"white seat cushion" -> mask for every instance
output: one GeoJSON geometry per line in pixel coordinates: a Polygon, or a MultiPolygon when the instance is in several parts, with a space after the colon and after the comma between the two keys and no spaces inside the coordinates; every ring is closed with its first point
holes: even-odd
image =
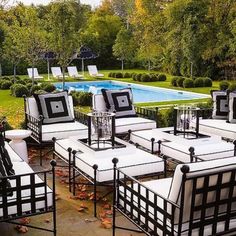
{"type": "Polygon", "coordinates": [[[15,152],[9,144],[8,142],[5,142],[5,147],[8,152],[9,155],[12,162],[21,162],[23,161],[19,155],[15,152]]]}
{"type": "Polygon", "coordinates": [[[42,125],[42,141],[52,141],[53,136],[54,137],[58,139],[67,138],[71,136],[78,136],[81,138],[87,138],[88,134],[88,130],[87,126],[83,124],[76,121],[75,122],[63,123],[52,124],[46,125],[42,125]]]}
{"type": "Polygon", "coordinates": [[[150,129],[156,128],[156,122],[152,120],[147,119],[139,117],[130,117],[126,118],[120,118],[115,120],[116,134],[123,133],[129,132],[128,131],[128,130],[135,131],[141,130],[150,129]]]}
{"type": "MultiPolygon", "coordinates": [[[[14,162],[13,165],[16,175],[26,174],[28,173],[32,173],[34,172],[28,164],[24,162],[14,162]]],[[[21,191],[21,199],[30,199],[31,197],[31,191],[30,189],[26,189],[21,191]]],[[[47,202],[49,207],[52,206],[52,191],[48,186],[47,188],[47,202]]],[[[45,191],[44,187],[39,187],[35,189],[35,193],[37,197],[45,195],[45,191]]],[[[29,185],[30,183],[30,178],[29,176],[25,176],[21,178],[21,186],[29,185]]],[[[17,212],[17,207],[18,206],[15,205],[8,207],[8,215],[16,214],[17,212]]],[[[31,210],[31,203],[27,203],[23,205],[22,212],[26,212],[31,210]]],[[[41,201],[37,202],[36,207],[37,210],[41,209],[45,207],[45,203],[44,201],[41,201]]],[[[16,200],[16,192],[14,192],[12,197],[8,196],[8,203],[11,202],[15,202],[16,200]]],[[[38,177],[40,176],[35,175],[35,183],[40,183],[43,181],[38,177]]],[[[12,188],[16,186],[16,181],[14,180],[10,180],[12,188]]],[[[1,207],[0,209],[0,217],[4,216],[3,215],[3,211],[1,207]]],[[[2,203],[2,198],[0,195],[0,203],[2,203]]]]}
{"type": "Polygon", "coordinates": [[[201,132],[205,132],[221,136],[221,137],[228,138],[234,140],[236,139],[236,124],[228,123],[227,124],[226,120],[212,119],[200,119],[199,122],[199,131],[201,132]]]}

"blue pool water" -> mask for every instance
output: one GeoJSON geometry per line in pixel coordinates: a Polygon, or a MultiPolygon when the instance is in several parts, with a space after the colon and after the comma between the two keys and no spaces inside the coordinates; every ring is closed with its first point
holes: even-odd
{"type": "MultiPolygon", "coordinates": [[[[176,100],[180,100],[197,99],[210,97],[207,95],[188,92],[184,92],[175,90],[160,88],[148,86],[138,85],[130,83],[119,82],[113,81],[92,81],[90,82],[65,82],[65,89],[69,90],[69,91],[73,90],[80,91],[91,92],[95,94],[100,94],[102,88],[114,90],[119,89],[130,87],[132,90],[134,101],[135,103],[150,102],[171,101],[176,100]]],[[[62,89],[62,83],[55,83],[56,89],[62,89]]]]}

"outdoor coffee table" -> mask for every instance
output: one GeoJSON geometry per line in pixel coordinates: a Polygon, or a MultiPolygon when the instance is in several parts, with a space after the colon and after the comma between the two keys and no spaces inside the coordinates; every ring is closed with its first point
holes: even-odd
{"type": "Polygon", "coordinates": [[[14,130],[9,130],[5,132],[5,136],[6,138],[11,140],[9,143],[9,144],[18,155],[27,163],[28,163],[28,156],[27,147],[26,143],[24,139],[30,136],[32,132],[28,130],[18,129],[14,130]]]}
{"type": "Polygon", "coordinates": [[[119,147],[113,148],[108,148],[104,150],[95,150],[91,148],[85,143],[76,137],[71,137],[67,139],[55,140],[54,147],[54,154],[69,164],[69,186],[72,186],[73,193],[75,194],[75,172],[82,176],[89,181],[90,185],[92,184],[94,188],[94,195],[95,193],[94,202],[95,207],[94,210],[94,214],[96,217],[96,190],[97,186],[111,185],[113,183],[114,167],[112,160],[117,157],[118,161],[116,166],[129,173],[129,175],[136,177],[142,177],[153,176],[159,174],[163,174],[165,170],[165,163],[162,158],[156,156],[142,150],[124,141],[117,138],[115,140],[119,147]]]}
{"type": "Polygon", "coordinates": [[[183,163],[187,163],[193,161],[203,161],[207,160],[227,157],[235,155],[235,145],[222,140],[220,136],[210,134],[206,133],[201,133],[199,138],[183,138],[183,136],[174,135],[172,131],[173,131],[173,127],[169,127],[165,128],[160,128],[149,130],[140,131],[132,132],[130,135],[130,139],[133,143],[138,144],[153,153],[158,153],[179,162],[183,163]]]}

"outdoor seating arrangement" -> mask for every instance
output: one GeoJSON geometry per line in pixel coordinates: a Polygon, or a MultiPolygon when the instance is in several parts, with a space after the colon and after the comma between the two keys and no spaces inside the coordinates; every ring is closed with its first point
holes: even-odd
{"type": "Polygon", "coordinates": [[[38,69],[36,68],[27,68],[28,75],[31,80],[34,76],[34,79],[37,79],[35,80],[39,79],[43,79],[43,76],[40,76],[38,72],[38,69]]]}
{"type": "MultiPolygon", "coordinates": [[[[236,164],[235,166],[236,157],[230,157],[228,158],[220,159],[202,162],[191,163],[187,165],[180,164],[176,167],[173,178],[158,179],[145,182],[140,182],[126,173],[126,171],[116,167],[114,169],[114,177],[113,224],[113,235],[115,235],[117,229],[129,229],[116,223],[116,212],[118,212],[128,219],[142,232],[148,235],[158,236],[165,235],[199,235],[203,236],[210,235],[231,235],[236,229],[235,209],[236,195],[235,189],[236,187],[235,177],[236,173],[236,164]]],[[[118,160],[114,160],[116,164],[118,160]]]]}
{"type": "MultiPolygon", "coordinates": [[[[63,78],[63,75],[60,67],[51,67],[51,71],[54,78],[61,79],[63,78]]],[[[65,75],[65,79],[66,78],[69,76],[65,75]]]]}
{"type": "Polygon", "coordinates": [[[77,135],[83,138],[87,138],[87,126],[77,121],[79,119],[80,113],[78,112],[74,112],[72,96],[68,96],[67,92],[60,92],[62,93],[40,95],[35,97],[24,97],[25,115],[27,129],[32,131],[31,137],[39,144],[40,148],[40,162],[42,165],[42,150],[43,146],[52,144],[52,138],[67,138],[72,135],[77,135]]]}
{"type": "MultiPolygon", "coordinates": [[[[116,113],[115,130],[116,134],[118,134],[127,133],[130,129],[130,131],[134,131],[148,129],[152,129],[157,127],[157,110],[146,109],[140,107],[132,108],[132,103],[128,104],[124,104],[120,109],[123,112],[128,112],[132,110],[132,115],[126,114],[117,118],[117,112],[116,113]],[[135,111],[132,109],[136,109],[136,111],[135,111]]],[[[97,94],[93,95],[93,110],[97,111],[98,112],[104,112],[108,110],[103,94],[97,94]]],[[[127,100],[129,100],[129,97],[126,91],[122,91],[125,93],[123,94],[120,93],[123,92],[118,90],[117,94],[120,95],[116,97],[117,101],[119,100],[119,97],[128,96],[127,100]]],[[[113,108],[117,111],[119,110],[119,104],[116,103],[117,107],[113,106],[113,108]]],[[[113,91],[114,93],[117,91],[113,91]]]]}
{"type": "Polygon", "coordinates": [[[55,191],[55,170],[56,162],[51,160],[51,168],[48,170],[34,172],[30,166],[24,161],[21,158],[7,142],[2,142],[3,137],[1,133],[1,137],[0,168],[1,169],[0,182],[1,186],[0,191],[0,222],[4,222],[19,225],[25,225],[23,223],[15,221],[21,218],[34,216],[49,213],[51,213],[53,218],[52,225],[52,229],[34,226],[30,224],[26,227],[52,232],[54,236],[56,236],[56,214],[55,191]],[[52,177],[52,188],[48,186],[48,182],[49,176],[52,177]],[[7,161],[7,155],[11,159],[7,161]],[[11,171],[9,175],[9,167],[11,167],[11,171]],[[7,167],[4,163],[8,163],[7,167]]]}
{"type": "Polygon", "coordinates": [[[77,70],[77,67],[75,66],[68,66],[67,68],[69,76],[73,78],[76,78],[83,79],[83,75],[80,75],[77,70]]]}
{"type": "Polygon", "coordinates": [[[104,77],[104,74],[99,73],[97,69],[97,66],[95,65],[89,65],[87,66],[89,74],[89,75],[93,77],[104,77]]]}

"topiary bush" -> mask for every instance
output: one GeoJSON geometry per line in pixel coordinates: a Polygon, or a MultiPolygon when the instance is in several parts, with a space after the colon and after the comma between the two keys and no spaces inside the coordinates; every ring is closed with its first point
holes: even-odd
{"type": "Polygon", "coordinates": [[[12,95],[16,97],[23,97],[23,95],[29,96],[29,91],[25,85],[20,84],[16,84],[11,86],[12,95]]]}
{"type": "Polygon", "coordinates": [[[56,89],[56,88],[53,84],[49,83],[45,83],[41,84],[41,89],[42,89],[49,93],[55,91],[56,89]]]}
{"type": "Polygon", "coordinates": [[[183,87],[186,88],[193,88],[194,86],[194,80],[190,78],[185,78],[187,79],[184,79],[183,83],[183,87]]]}
{"type": "Polygon", "coordinates": [[[4,81],[1,83],[1,87],[0,87],[2,90],[6,90],[10,89],[11,85],[12,87],[12,82],[10,81],[6,81],[8,80],[4,81]]]}
{"type": "Polygon", "coordinates": [[[204,77],[203,80],[204,83],[204,87],[212,87],[212,82],[211,78],[207,77],[204,77]]]}
{"type": "Polygon", "coordinates": [[[227,90],[230,84],[228,81],[224,80],[222,80],[219,84],[220,91],[221,90],[227,90]]]}
{"type": "Polygon", "coordinates": [[[185,79],[184,77],[178,77],[177,82],[177,86],[179,87],[183,87],[183,83],[185,79]]]}
{"type": "Polygon", "coordinates": [[[199,77],[200,78],[196,78],[194,81],[194,87],[204,87],[204,82],[203,78],[199,77]]]}
{"type": "Polygon", "coordinates": [[[154,82],[158,81],[158,74],[151,73],[150,76],[150,81],[154,82]]]}
{"type": "Polygon", "coordinates": [[[123,75],[123,78],[131,78],[131,74],[127,72],[126,71],[123,75]]]}
{"type": "Polygon", "coordinates": [[[73,99],[73,102],[74,106],[79,106],[77,105],[84,106],[92,106],[92,98],[93,94],[91,93],[84,92],[78,91],[80,92],[76,91],[73,91],[70,93],[73,99]]]}
{"type": "Polygon", "coordinates": [[[138,73],[137,75],[136,73],[136,79],[137,81],[141,81],[142,73],[138,73]]]}
{"type": "Polygon", "coordinates": [[[112,76],[113,72],[109,72],[108,75],[108,77],[114,77],[112,76]]]}
{"type": "Polygon", "coordinates": [[[40,91],[41,90],[41,86],[37,85],[35,85],[31,86],[30,88],[28,88],[30,92],[31,95],[35,93],[36,91],[40,91]]]}
{"type": "Polygon", "coordinates": [[[149,74],[145,74],[145,73],[141,75],[141,81],[144,82],[150,82],[150,75],[149,74]]]}
{"type": "Polygon", "coordinates": [[[158,78],[158,81],[166,81],[166,79],[167,79],[165,74],[159,74],[157,78],[158,78]]]}
{"type": "Polygon", "coordinates": [[[230,92],[231,91],[235,91],[236,89],[236,82],[234,82],[230,84],[228,88],[230,92]]]}
{"type": "Polygon", "coordinates": [[[132,78],[135,82],[136,80],[136,73],[132,73],[132,78]]]}
{"type": "Polygon", "coordinates": [[[177,81],[179,77],[175,76],[173,77],[172,77],[171,81],[171,85],[176,87],[177,85],[177,81]]]}
{"type": "Polygon", "coordinates": [[[123,74],[120,72],[118,72],[115,74],[115,78],[123,78],[123,74]]]}

